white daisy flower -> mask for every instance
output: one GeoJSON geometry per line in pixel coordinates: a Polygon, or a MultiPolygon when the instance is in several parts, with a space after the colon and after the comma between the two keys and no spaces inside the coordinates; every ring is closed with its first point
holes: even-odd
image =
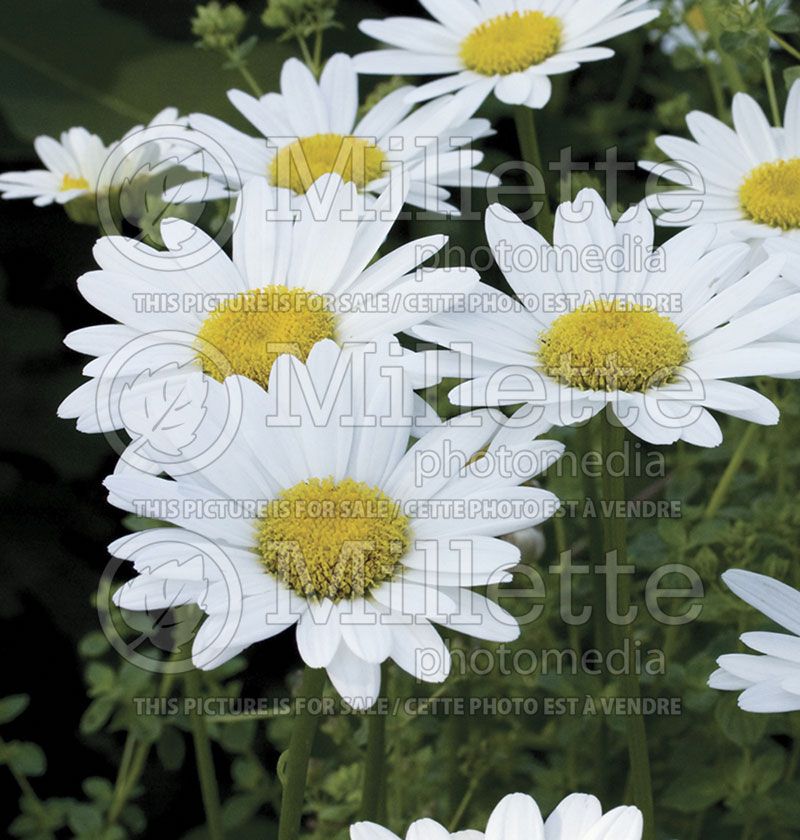
{"type": "MultiPolygon", "coordinates": [[[[221,457],[173,480],[131,473],[106,478],[110,503],[129,511],[147,511],[175,527],[132,534],[110,545],[112,555],[132,561],[139,575],[116,592],[115,603],[126,609],[157,609],[195,602],[209,615],[193,641],[192,662],[202,669],[215,668],[248,646],[295,625],[299,654],[309,667],[326,669],[335,688],[354,708],[370,707],[380,690],[380,663],[389,658],[419,679],[441,683],[451,667],[448,650],[431,621],[486,640],[509,641],[519,636],[515,618],[468,587],[507,581],[521,554],[498,535],[542,522],[559,508],[553,493],[521,484],[557,460],[564,448],[556,442],[531,440],[535,432],[503,426],[486,411],[465,415],[427,434],[408,451],[410,385],[398,364],[399,344],[377,341],[368,355],[345,354],[330,340],[314,346],[305,364],[283,354],[273,366],[267,391],[242,376],[209,383],[208,412],[222,421],[234,390],[242,393],[242,414],[221,457]],[[187,564],[174,548],[181,539],[194,546],[194,561],[187,564]],[[209,540],[230,562],[225,570],[202,545],[209,540]],[[436,470],[422,466],[437,460],[436,470]]],[[[159,444],[167,450],[180,442],[180,436],[165,427],[159,444]]],[[[203,450],[202,439],[191,448],[203,450]]]]}
{"type": "Polygon", "coordinates": [[[702,446],[718,446],[723,435],[709,408],[764,425],[778,423],[778,408],[757,392],[727,379],[760,376],[797,377],[800,373],[800,343],[772,340],[773,334],[800,317],[800,297],[796,294],[740,314],[779,277],[784,258],[772,257],[721,292],[729,272],[737,273],[750,248],[742,242],[712,249],[714,226],[699,226],[675,236],[660,249],[653,250],[653,220],[643,207],[632,208],[615,226],[597,192],[584,189],[573,203],[558,208],[553,246],[501,205],[490,206],[486,220],[487,237],[499,266],[516,295],[516,299],[482,284],[480,312],[439,314],[411,330],[415,336],[462,353],[461,369],[449,373],[469,379],[449,393],[456,405],[495,406],[524,404],[521,411],[546,417],[552,424],[571,425],[588,420],[608,405],[626,428],[648,442],[664,444],[682,440],[702,446]]]}
{"type": "Polygon", "coordinates": [[[237,89],[228,93],[231,103],[262,135],[256,138],[238,131],[217,118],[201,114],[189,115],[190,125],[198,135],[206,135],[224,149],[229,159],[215,162],[221,172],[209,182],[194,183],[194,192],[181,189],[182,200],[206,200],[240,190],[242,184],[253,177],[266,178],[271,185],[303,196],[320,176],[331,172],[356,185],[368,202],[384,190],[393,171],[402,168],[411,182],[407,202],[438,213],[459,213],[449,201],[448,187],[486,187],[500,184],[496,177],[476,169],[484,155],[467,147],[470,142],[493,134],[488,120],[471,118],[477,106],[470,98],[446,96],[413,111],[406,98],[414,88],[404,87],[390,93],[358,120],[358,78],[349,56],[337,53],[328,61],[318,82],[304,63],[292,58],[283,63],[280,93],[269,93],[258,99],[237,89]]]}
{"type": "Polygon", "coordinates": [[[741,637],[741,641],[751,649],[762,655],[744,654],[727,654],[718,658],[719,669],[712,674],[708,684],[712,688],[730,691],[741,691],[737,704],[747,712],[772,713],[800,710],[800,614],[800,592],[784,583],[764,575],[742,570],[729,570],[722,575],[723,581],[738,597],[787,630],[792,635],[773,632],[746,632],[741,637]]]}
{"type": "Polygon", "coordinates": [[[541,108],[550,100],[551,76],[576,70],[582,63],[610,58],[614,51],[596,44],[648,23],[660,14],[657,9],[643,8],[648,0],[419,0],[436,21],[405,17],[361,21],[361,31],[393,47],[355,56],[355,68],[361,74],[386,74],[435,75],[444,77],[423,85],[410,94],[409,101],[421,101],[457,90],[470,89],[476,102],[480,104],[492,91],[503,103],[541,108]]]}
{"type": "Polygon", "coordinates": [[[773,128],[760,106],[752,97],[738,92],[732,101],[733,129],[711,115],[696,110],[687,116],[687,125],[694,140],[673,136],[660,136],[655,142],[670,160],[665,163],[641,161],[640,165],[658,177],[679,185],[676,189],[650,194],[645,201],[657,213],[660,226],[683,227],[706,223],[717,224],[721,236],[738,241],[757,241],[779,237],[800,239],[800,82],[795,82],[790,91],[785,113],[784,129],[773,128]]]}
{"type": "MultiPolygon", "coordinates": [[[[145,126],[136,126],[118,141],[105,145],[100,137],[81,127],[74,127],[62,133],[59,140],[46,136],[36,137],[33,147],[47,169],[0,174],[0,193],[5,199],[32,198],[35,205],[65,204],[81,197],[94,197],[108,194],[111,190],[125,187],[144,175],[150,176],[174,151],[174,142],[160,143],[151,138],[147,143],[134,143],[131,138],[145,130],[145,126]]],[[[146,128],[185,127],[178,116],[177,109],[168,108],[156,115],[146,128]]]]}
{"type": "MultiPolygon", "coordinates": [[[[161,233],[168,250],[159,252],[136,240],[119,237],[101,237],[93,252],[100,269],[81,276],[77,286],[87,301],[117,322],[79,329],[64,339],[69,348],[95,357],[83,370],[91,378],[63,401],[58,416],[77,419],[80,432],[102,432],[126,428],[134,440],[120,464],[146,469],[159,461],[149,454],[148,436],[157,423],[181,421],[190,436],[193,424],[202,422],[203,405],[186,402],[186,380],[201,372],[219,381],[231,374],[241,374],[266,387],[273,360],[288,351],[304,360],[317,340],[332,339],[348,347],[397,333],[424,319],[432,307],[456,305],[479,281],[473,269],[417,267],[445,245],[448,237],[435,235],[410,242],[372,262],[402,207],[403,194],[394,182],[375,203],[375,220],[359,218],[355,186],[326,175],[316,186],[331,199],[323,219],[310,204],[298,213],[272,209],[275,195],[261,178],[246,185],[240,215],[234,231],[232,260],[205,232],[182,220],[170,219],[161,224],[161,233]]],[[[428,387],[440,379],[432,363],[436,354],[408,353],[409,363],[419,367],[415,388],[428,387]]],[[[431,412],[420,398],[418,408],[432,423],[431,412]]]]}
{"type": "MultiPolygon", "coordinates": [[[[572,794],[561,801],[545,822],[533,797],[520,793],[505,796],[492,812],[484,833],[477,831],[465,831],[452,834],[431,819],[416,821],[408,830],[406,840],[503,840],[641,840],[643,829],[643,819],[638,807],[620,806],[603,815],[601,803],[595,796],[578,793],[572,794]]],[[[351,840],[400,840],[395,834],[375,824],[362,822],[351,826],[351,840]]]]}

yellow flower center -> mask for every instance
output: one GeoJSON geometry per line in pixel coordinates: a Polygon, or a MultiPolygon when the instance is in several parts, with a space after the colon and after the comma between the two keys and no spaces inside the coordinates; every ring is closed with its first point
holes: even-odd
{"type": "Polygon", "coordinates": [[[307,597],[326,598],[336,601],[360,597],[375,587],[393,577],[410,543],[409,519],[399,511],[398,504],[377,488],[351,479],[337,481],[329,477],[324,479],[312,478],[280,493],[276,499],[268,503],[262,512],[258,528],[258,552],[267,571],[293,590],[307,597]]]}
{"type": "Polygon", "coordinates": [[[470,32],[460,45],[460,56],[466,68],[488,76],[509,74],[525,70],[542,62],[557,52],[561,41],[562,25],[559,18],[546,15],[539,11],[516,11],[500,15],[484,22],[470,32]]]}
{"type": "Polygon", "coordinates": [[[85,190],[89,190],[89,183],[84,177],[74,177],[66,173],[63,177],[60,187],[60,191],[65,191],[77,189],[85,190]]]}
{"type": "Polygon", "coordinates": [[[740,203],[747,216],[754,222],[786,230],[800,228],[800,158],[763,163],[752,170],[741,186],[739,192],[740,203]]]}
{"type": "Polygon", "coordinates": [[[266,387],[272,365],[279,355],[290,353],[305,362],[314,344],[322,340],[335,338],[335,316],[325,305],[324,299],[319,295],[300,288],[273,285],[239,294],[222,302],[207,317],[198,332],[196,346],[198,358],[205,372],[221,382],[228,375],[238,374],[243,375],[266,387]]]}
{"type": "Polygon", "coordinates": [[[700,5],[694,5],[685,15],[684,20],[690,28],[696,32],[701,33],[708,33],[708,25],[703,11],[700,5]]]}
{"type": "Polygon", "coordinates": [[[370,140],[336,134],[316,134],[296,141],[280,149],[270,163],[269,180],[273,186],[289,189],[303,195],[320,176],[330,173],[337,174],[345,181],[354,183],[358,189],[363,189],[371,182],[383,176],[385,153],[370,140]]]}
{"type": "Polygon", "coordinates": [[[575,388],[597,390],[645,391],[669,381],[676,371],[688,359],[688,344],[684,335],[670,319],[651,309],[621,301],[597,301],[558,317],[539,338],[538,357],[548,375],[575,388]]]}

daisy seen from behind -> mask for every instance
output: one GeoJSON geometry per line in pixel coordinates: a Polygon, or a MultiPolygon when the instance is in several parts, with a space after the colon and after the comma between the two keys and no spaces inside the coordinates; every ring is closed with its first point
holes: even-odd
{"type": "Polygon", "coordinates": [[[406,101],[413,88],[406,86],[391,92],[371,107],[362,117],[358,118],[358,78],[349,56],[339,53],[329,59],[318,81],[304,64],[293,57],[284,63],[280,78],[281,91],[257,97],[235,89],[227,94],[234,107],[258,130],[260,137],[246,135],[214,117],[196,113],[188,117],[195,136],[206,135],[225,149],[229,159],[215,179],[184,185],[176,192],[186,200],[203,200],[238,191],[246,180],[265,177],[272,186],[303,196],[321,175],[334,173],[356,186],[368,205],[384,190],[392,173],[402,168],[409,181],[408,203],[443,214],[459,212],[449,201],[449,187],[486,187],[499,185],[497,177],[476,169],[484,155],[468,147],[471,142],[492,134],[488,120],[472,118],[477,105],[470,97],[446,96],[414,110],[406,101]]]}
{"type": "Polygon", "coordinates": [[[687,115],[687,126],[693,139],[667,135],[656,138],[656,144],[669,159],[666,163],[641,160],[640,165],[658,177],[676,184],[677,188],[651,193],[646,199],[647,205],[658,214],[658,224],[670,227],[683,227],[706,223],[717,224],[721,236],[738,241],[756,242],[777,238],[800,239],[800,82],[795,82],[790,91],[786,107],[783,128],[773,128],[757,102],[747,94],[736,93],[732,107],[733,128],[707,113],[695,111],[687,115]]]}
{"type": "Polygon", "coordinates": [[[709,687],[729,691],[741,691],[737,703],[745,712],[774,713],[800,710],[800,592],[784,583],[765,575],[735,568],[724,573],[722,579],[733,593],[789,632],[753,631],[742,634],[741,641],[756,654],[732,653],[717,658],[718,669],[709,678],[709,687]]]}
{"type": "Polygon", "coordinates": [[[503,103],[541,108],[549,101],[552,87],[550,77],[577,69],[581,64],[611,57],[614,51],[596,44],[646,24],[658,16],[658,10],[646,7],[645,0],[432,0],[420,0],[434,20],[403,17],[361,21],[361,31],[391,47],[362,54],[354,58],[357,71],[364,74],[436,75],[443,77],[422,85],[409,95],[409,101],[422,101],[457,90],[468,89],[479,103],[493,92],[503,103]]]}
{"type": "MultiPolygon", "coordinates": [[[[508,428],[485,411],[462,416],[428,433],[408,451],[411,389],[400,362],[401,351],[396,341],[376,341],[367,354],[345,354],[330,340],[314,346],[305,363],[283,354],[273,366],[267,391],[241,376],[210,383],[208,413],[222,421],[230,399],[225,390],[241,389],[244,409],[221,457],[168,480],[131,472],[108,477],[109,502],[125,510],[143,510],[178,528],[192,547],[188,564],[173,550],[176,528],[158,529],[127,536],[109,546],[113,556],[131,561],[139,575],[116,592],[115,603],[126,609],[159,609],[167,605],[198,604],[208,616],[194,640],[191,657],[196,668],[215,668],[248,646],[294,626],[301,659],[312,669],[325,668],[335,688],[354,708],[372,705],[380,688],[380,663],[389,658],[420,679],[439,683],[448,676],[450,656],[432,621],[486,640],[510,641],[520,633],[514,617],[468,587],[508,581],[508,570],[519,562],[520,550],[496,537],[547,520],[558,509],[557,497],[543,489],[521,485],[559,458],[564,448],[556,442],[531,440],[536,431],[508,428]],[[226,570],[202,547],[205,540],[228,557],[226,570]],[[441,470],[420,470],[420,458],[441,458],[441,470]]],[[[201,439],[186,452],[187,460],[205,447],[201,439]]],[[[161,431],[168,450],[173,430],[161,431]]],[[[215,433],[208,425],[200,435],[215,433]]]]}
{"type": "Polygon", "coordinates": [[[681,440],[704,446],[717,446],[723,433],[710,411],[718,411],[765,425],[778,423],[778,410],[764,395],[728,379],[758,376],[800,376],[800,343],[770,340],[773,334],[800,317],[800,296],[795,294],[740,314],[779,277],[785,258],[775,256],[742,277],[740,267],[750,251],[742,242],[713,249],[714,226],[701,226],[676,236],[654,251],[652,217],[641,207],[633,208],[615,225],[598,193],[584,189],[572,203],[562,204],[557,214],[553,247],[502,205],[490,206],[486,221],[487,237],[499,266],[516,295],[514,299],[484,284],[471,298],[481,300],[480,311],[439,315],[412,329],[415,336],[461,353],[462,367],[451,374],[468,380],[450,391],[450,400],[457,405],[495,406],[524,404],[520,411],[544,416],[554,425],[571,425],[588,420],[608,405],[624,427],[647,442],[666,444],[681,440]],[[739,278],[722,291],[729,273],[739,278]]]}
{"type": "MultiPolygon", "coordinates": [[[[406,840],[525,840],[641,840],[643,828],[642,812],[632,806],[621,806],[603,814],[601,803],[595,796],[578,793],[572,794],[561,801],[545,821],[534,799],[526,794],[516,793],[505,796],[492,812],[484,832],[468,830],[452,834],[433,820],[426,819],[413,823],[406,835],[406,840]]],[[[351,840],[400,840],[393,833],[372,823],[358,823],[351,827],[351,840]]]]}
{"type": "MultiPolygon", "coordinates": [[[[181,422],[190,437],[194,432],[190,418],[202,421],[202,405],[188,402],[187,381],[199,375],[221,380],[232,374],[241,374],[266,387],[273,360],[287,351],[304,360],[317,340],[332,339],[351,348],[381,336],[390,336],[423,319],[427,298],[455,302],[477,284],[478,274],[471,269],[418,267],[445,245],[447,237],[436,235],[413,241],[373,261],[403,205],[403,192],[396,179],[378,199],[371,219],[361,218],[356,188],[335,176],[324,176],[314,186],[327,196],[324,208],[309,203],[295,212],[279,203],[286,199],[259,178],[246,185],[233,237],[232,259],[203,231],[182,220],[169,219],[160,226],[168,251],[157,251],[136,240],[109,236],[99,240],[93,252],[100,268],[82,276],[77,283],[86,300],[117,322],[84,328],[67,335],[65,342],[70,348],[95,357],[83,370],[90,379],[65,399],[59,408],[60,417],[76,418],[79,431],[106,432],[126,428],[134,440],[122,462],[144,469],[157,467],[161,456],[146,455],[149,435],[160,422],[181,422]]],[[[414,387],[425,388],[437,381],[436,371],[421,369],[414,387]]],[[[419,361],[421,357],[409,351],[406,358],[419,361]]]]}

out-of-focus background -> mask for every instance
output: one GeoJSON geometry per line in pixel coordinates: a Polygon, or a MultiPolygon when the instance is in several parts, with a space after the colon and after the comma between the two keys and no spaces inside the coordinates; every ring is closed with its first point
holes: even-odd
{"type": "MultiPolygon", "coordinates": [[[[37,208],[28,200],[0,201],[0,285],[3,302],[0,331],[0,401],[2,405],[0,483],[3,493],[0,616],[3,645],[3,694],[31,694],[28,711],[3,729],[2,738],[37,742],[47,755],[47,771],[34,779],[39,798],[84,797],[86,777],[112,777],[120,759],[123,738],[107,730],[78,732],[87,705],[86,650],[79,654],[80,640],[99,629],[93,597],[107,558],[106,545],[124,532],[121,513],[107,504],[100,480],[114,468],[115,456],[102,436],[77,434],[72,423],[56,419],[56,405],[81,382],[82,359],[61,345],[66,332],[104,320],[77,295],[76,277],[95,267],[90,253],[98,231],[70,221],[60,206],[37,208]]],[[[225,97],[227,89],[244,86],[236,71],[222,68],[220,57],[195,47],[189,24],[196,5],[190,0],[148,3],[125,0],[5,0],[0,35],[0,171],[38,168],[32,139],[80,125],[110,141],[167,106],[213,114],[250,132],[225,97]]],[[[714,111],[703,68],[662,53],[650,28],[615,40],[616,57],[557,79],[553,99],[538,119],[545,158],[556,160],[562,146],[571,146],[575,160],[595,161],[616,145],[624,162],[651,155],[654,135],[683,131],[683,116],[692,108],[714,111]]],[[[686,837],[728,837],[741,829],[738,813],[773,768],[768,756],[792,747],[784,732],[744,734],[726,752],[706,748],[699,757],[690,742],[714,723],[716,696],[708,692],[697,703],[699,718],[667,723],[656,735],[656,765],[663,802],[664,788],[699,761],[706,776],[720,775],[713,769],[741,761],[740,800],[728,806],[720,789],[694,791],[695,806],[675,793],[665,806],[670,828],[686,837]],[[696,815],[710,809],[712,831],[696,815]],[[684,750],[694,761],[671,755],[684,750]]],[[[554,732],[552,722],[533,721],[523,761],[511,752],[513,729],[498,735],[497,767],[482,781],[488,793],[476,797],[478,812],[526,774],[554,792],[580,782],[588,743],[568,747],[584,737],[575,724],[554,732]],[[549,761],[548,750],[562,747],[573,764],[564,771],[564,759],[549,761]]],[[[741,522],[727,522],[721,549],[730,565],[743,546],[772,562],[788,563],[787,551],[797,533],[796,514],[769,499],[776,461],[795,466],[798,458],[778,449],[776,437],[760,442],[756,479],[740,488],[741,522]],[[767,522],[775,545],[762,546],[767,522]]],[[[173,755],[147,765],[140,805],[147,818],[144,837],[179,837],[202,822],[193,766],[176,760],[173,755]]],[[[457,808],[469,787],[444,753],[472,743],[476,735],[449,726],[446,742],[437,738],[434,719],[416,722],[422,745],[441,758],[440,776],[418,790],[408,779],[407,809],[439,784],[457,808]]],[[[325,52],[359,53],[372,45],[356,28],[361,18],[424,13],[414,2],[340,0],[338,18],[343,27],[326,33],[325,52]]],[[[257,697],[276,691],[298,660],[292,635],[288,634],[248,651],[242,694],[257,697]]],[[[296,51],[258,23],[264,3],[241,2],[250,17],[247,33],[260,35],[248,66],[265,90],[276,90],[280,65],[296,51]]],[[[498,135],[483,142],[488,167],[518,155],[513,123],[493,99],[480,112],[494,123],[498,135]]],[[[687,454],[673,494],[692,499],[708,466],[718,474],[730,450],[687,454]]],[[[484,241],[481,223],[403,222],[392,234],[394,242],[431,229],[449,232],[464,248],[484,241]]],[[[0,766],[1,826],[7,826],[17,814],[18,791],[13,776],[0,766]]],[[[269,803],[236,823],[242,837],[272,837],[269,803]]],[[[251,746],[273,770],[282,733],[268,741],[259,729],[251,746]]],[[[644,178],[631,170],[620,177],[620,202],[641,198],[644,178]]],[[[713,652],[698,644],[691,679],[698,696],[713,652]]],[[[642,537],[641,556],[662,556],[676,535],[642,537]]],[[[327,819],[335,824],[337,791],[354,791],[358,780],[344,776],[329,791],[327,819]]],[[[609,793],[613,805],[623,789],[612,761],[623,754],[609,746],[609,793]]],[[[235,771],[220,782],[226,797],[238,784],[235,771]]],[[[705,554],[710,587],[720,570],[705,554]]],[[[333,751],[337,732],[331,731],[319,749],[333,751]]],[[[381,79],[368,77],[362,81],[364,96],[381,79]]],[[[734,648],[734,635],[714,644],[722,650],[734,648]]],[[[473,204],[479,209],[488,199],[476,193],[473,204]]],[[[493,269],[485,279],[501,283],[493,269]]]]}

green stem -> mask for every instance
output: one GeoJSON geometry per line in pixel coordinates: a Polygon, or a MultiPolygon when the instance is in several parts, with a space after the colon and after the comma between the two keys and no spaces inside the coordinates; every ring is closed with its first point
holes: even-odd
{"type": "Polygon", "coordinates": [[[772,115],[773,123],[776,128],[782,127],[782,118],[775,87],[772,69],[769,57],[766,57],[762,63],[762,67],[768,94],[772,115]]]}
{"type": "MultiPolygon", "coordinates": [[[[601,518],[601,507],[597,481],[589,472],[588,462],[585,466],[579,466],[584,500],[593,512],[588,521],[589,539],[589,554],[592,567],[592,628],[593,638],[590,646],[605,653],[609,647],[607,635],[605,581],[598,568],[603,562],[603,549],[604,537],[601,518]]],[[[608,747],[608,736],[603,718],[599,715],[597,729],[595,788],[598,798],[604,799],[607,774],[605,765],[608,747]]],[[[595,424],[590,421],[577,428],[577,445],[579,458],[583,459],[596,451],[594,436],[595,424]]]]}
{"type": "Polygon", "coordinates": [[[703,516],[704,519],[709,519],[714,517],[720,509],[726,498],[733,480],[744,462],[748,449],[752,443],[758,431],[758,426],[754,424],[749,424],[745,432],[741,437],[738,445],[709,501],[703,516]]]}
{"type": "Polygon", "coordinates": [[[481,773],[475,772],[470,783],[455,812],[449,824],[448,831],[455,832],[461,821],[483,777],[481,773]]]}
{"type": "Polygon", "coordinates": [[[716,112],[719,119],[724,120],[727,116],[725,99],[723,89],[717,74],[716,67],[710,62],[706,60],[705,65],[715,105],[716,112]]]}
{"type": "MultiPolygon", "coordinates": [[[[213,840],[223,840],[224,836],[218,788],[210,742],[204,715],[195,710],[190,720],[195,752],[195,757],[209,836],[213,840]]],[[[193,669],[185,675],[186,696],[201,697],[199,674],[197,670],[193,669]]]]}
{"type": "Polygon", "coordinates": [[[800,60],[800,52],[787,41],[772,31],[769,31],[769,36],[785,51],[794,57],[795,59],[800,60]]]}
{"type": "MultiPolygon", "coordinates": [[[[123,754],[106,820],[108,828],[114,826],[118,820],[121,813],[128,802],[140,778],[152,746],[151,742],[140,740],[129,730],[123,750],[123,754]]],[[[175,678],[175,674],[169,671],[163,674],[156,697],[164,698],[171,688],[175,678]]]]}
{"type": "Polygon", "coordinates": [[[308,765],[319,719],[318,715],[310,714],[307,700],[321,697],[326,681],[326,673],[324,669],[312,669],[306,666],[298,699],[300,703],[294,722],[289,746],[278,831],[278,840],[295,840],[299,835],[307,776],[308,765]]]}
{"type": "Polygon", "coordinates": [[[732,92],[742,92],[746,90],[746,85],[739,69],[733,57],[724,51],[721,46],[721,31],[714,10],[707,1],[701,3],[705,19],[708,24],[710,34],[716,50],[720,57],[720,63],[732,92]]]}
{"type": "MultiPolygon", "coordinates": [[[[516,105],[514,109],[514,116],[521,153],[526,163],[534,167],[538,172],[545,187],[542,196],[542,206],[536,216],[536,227],[545,238],[551,237],[554,225],[554,218],[547,195],[545,171],[543,164],[534,117],[533,109],[523,105],[516,105]]],[[[529,172],[529,181],[532,196],[536,195],[535,191],[538,186],[534,174],[529,172]]]]}
{"type": "Polygon", "coordinates": [[[315,36],[315,40],[313,56],[314,66],[314,72],[317,77],[321,75],[322,65],[323,37],[323,30],[318,30],[315,36]]]}
{"type": "Polygon", "coordinates": [[[253,75],[243,61],[237,61],[237,68],[245,81],[255,95],[260,98],[263,94],[263,91],[253,75]]]}
{"type": "MultiPolygon", "coordinates": [[[[367,743],[365,757],[360,812],[360,818],[366,821],[375,822],[379,820],[384,809],[385,795],[386,749],[386,717],[380,709],[376,709],[367,719],[367,743]]],[[[382,669],[382,682],[385,692],[386,670],[385,663],[382,669]]]]}
{"type": "Polygon", "coordinates": [[[304,62],[311,71],[316,75],[314,58],[309,50],[306,42],[303,37],[298,36],[297,40],[301,53],[304,62]]]}
{"type": "MultiPolygon", "coordinates": [[[[655,821],[650,763],[644,718],[637,703],[642,694],[638,675],[627,667],[621,677],[621,687],[626,697],[631,698],[636,706],[635,711],[628,713],[625,718],[630,766],[630,777],[634,801],[643,813],[644,823],[643,840],[655,840],[655,821]]],[[[627,561],[627,525],[624,510],[620,516],[615,513],[615,504],[625,501],[625,476],[613,474],[607,467],[610,454],[621,450],[625,440],[625,429],[608,413],[603,424],[602,445],[603,467],[602,476],[603,497],[609,507],[604,520],[604,552],[607,559],[615,551],[619,566],[625,565],[627,561]]],[[[623,574],[618,577],[620,590],[619,607],[621,611],[626,610],[631,602],[631,575],[623,574]]],[[[626,640],[631,649],[634,645],[632,624],[628,623],[623,627],[615,628],[617,643],[624,648],[626,640]]]]}

